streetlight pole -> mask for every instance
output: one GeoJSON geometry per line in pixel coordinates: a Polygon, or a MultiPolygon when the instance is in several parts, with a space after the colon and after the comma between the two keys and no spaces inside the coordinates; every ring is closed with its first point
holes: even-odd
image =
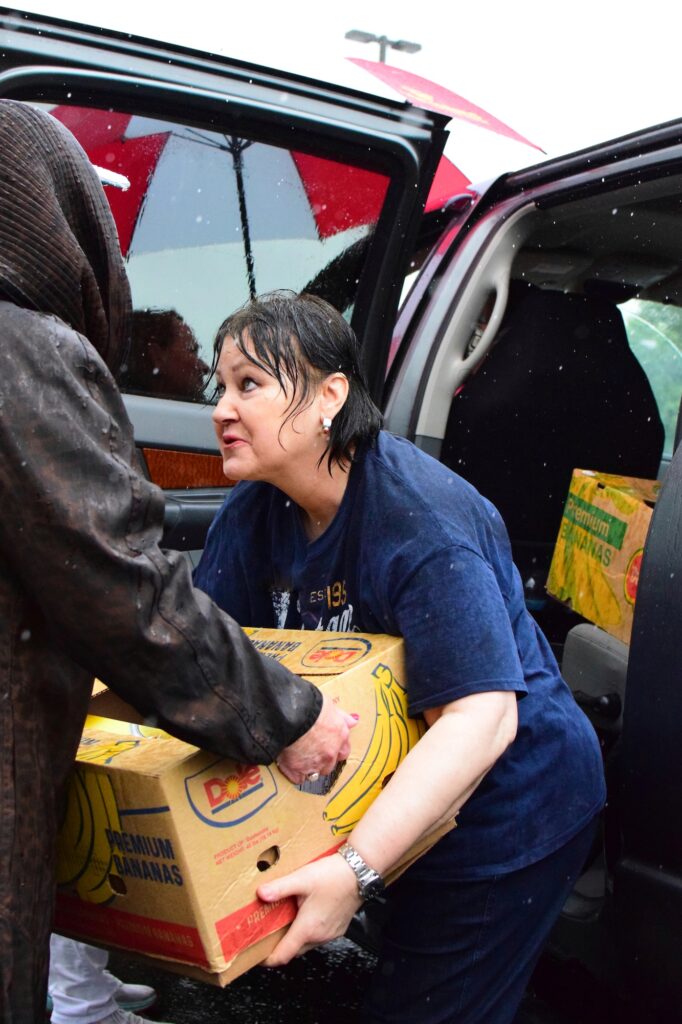
{"type": "Polygon", "coordinates": [[[404,40],[391,40],[385,35],[378,35],[360,30],[351,30],[345,33],[345,38],[354,41],[366,43],[379,43],[379,63],[386,63],[386,53],[389,48],[409,53],[417,53],[421,48],[421,44],[404,40]]]}

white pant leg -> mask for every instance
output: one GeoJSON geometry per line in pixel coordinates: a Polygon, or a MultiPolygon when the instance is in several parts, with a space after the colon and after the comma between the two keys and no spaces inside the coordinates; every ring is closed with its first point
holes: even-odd
{"type": "Polygon", "coordinates": [[[118,981],[105,972],[109,955],[107,951],[53,933],[50,942],[50,959],[48,989],[54,1005],[52,1019],[53,1024],[96,1024],[118,1009],[114,997],[118,981]]]}

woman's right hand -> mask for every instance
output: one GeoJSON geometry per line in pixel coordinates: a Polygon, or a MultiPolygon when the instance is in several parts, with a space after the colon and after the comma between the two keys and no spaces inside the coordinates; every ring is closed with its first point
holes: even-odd
{"type": "Polygon", "coordinates": [[[344,934],[352,918],[362,903],[358,893],[357,879],[344,859],[335,853],[309,864],[273,882],[260,886],[257,891],[259,898],[270,903],[294,896],[298,905],[298,915],[277,946],[264,962],[265,967],[282,966],[313,947],[331,940],[344,934]]]}
{"type": "Polygon", "coordinates": [[[350,752],[350,731],[357,723],[357,719],[334,704],[327,695],[323,695],[321,711],[314,725],[296,741],[282,751],[277,759],[277,766],[288,779],[295,784],[302,784],[311,773],[328,774],[333,770],[338,762],[346,760],[350,752]]]}

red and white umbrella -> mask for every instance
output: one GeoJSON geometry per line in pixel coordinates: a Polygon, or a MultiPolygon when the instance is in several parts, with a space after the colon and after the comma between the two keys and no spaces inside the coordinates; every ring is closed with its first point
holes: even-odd
{"type": "Polygon", "coordinates": [[[58,105],[50,111],[71,130],[96,166],[125,176],[130,182],[128,190],[109,189],[107,193],[118,228],[121,247],[126,259],[135,307],[175,310],[191,324],[207,359],[215,332],[226,315],[250,296],[280,287],[324,289],[324,294],[343,309],[352,302],[368,239],[384,205],[389,179],[384,175],[337,161],[218,132],[123,113],[58,105]]]}
{"type": "MultiPolygon", "coordinates": [[[[169,247],[169,214],[177,218],[178,237],[183,230],[186,238],[197,234],[182,223],[182,209],[197,205],[183,203],[182,187],[196,188],[191,166],[202,163],[202,187],[207,190],[207,205],[224,189],[226,162],[237,180],[237,205],[219,201],[222,217],[216,220],[215,208],[199,229],[203,240],[234,238],[236,214],[248,250],[250,241],[271,230],[270,212],[275,204],[258,202],[263,190],[275,186],[287,190],[287,234],[305,237],[310,231],[323,239],[376,221],[384,201],[387,183],[382,175],[297,151],[281,151],[281,168],[273,167],[274,148],[226,136],[158,122],[126,114],[60,105],[51,110],[75,134],[94,163],[125,175],[131,182],[129,190],[109,193],[124,255],[152,249],[159,218],[153,214],[162,209],[164,247],[169,247]],[[258,224],[265,209],[268,225],[258,224]],[[297,173],[292,174],[290,165],[293,161],[297,173]]],[[[477,105],[441,85],[398,67],[351,57],[348,61],[387,85],[391,90],[415,105],[447,115],[457,123],[470,125],[537,150],[541,148],[477,105]]],[[[446,155],[441,160],[425,205],[426,212],[440,208],[451,197],[465,191],[471,180],[462,168],[467,164],[467,152],[457,152],[456,164],[446,155]]],[[[461,148],[455,130],[451,151],[461,148]]]]}
{"type": "MultiPolygon", "coordinates": [[[[271,147],[180,126],[159,125],[156,132],[150,119],[119,113],[59,105],[50,111],[75,134],[94,164],[126,176],[132,186],[124,192],[111,192],[109,197],[119,230],[120,243],[124,256],[148,249],[153,244],[154,218],[149,207],[154,204],[154,194],[164,197],[164,244],[168,246],[168,203],[179,206],[186,170],[200,158],[202,162],[202,186],[214,195],[223,188],[226,166],[237,177],[240,223],[250,237],[259,237],[259,193],[278,182],[280,188],[287,188],[288,232],[304,236],[312,230],[322,239],[377,220],[384,201],[388,181],[383,175],[298,151],[281,151],[279,170],[273,163],[275,150],[271,147]],[[298,173],[291,175],[290,161],[298,173]]],[[[464,190],[470,180],[446,158],[442,159],[425,206],[427,211],[438,208],[452,196],[464,190]]],[[[224,219],[221,228],[224,237],[232,238],[235,225],[224,219]]],[[[269,229],[272,204],[267,204],[269,229]]],[[[187,228],[177,221],[178,232],[187,228]]]]}
{"type": "MultiPolygon", "coordinates": [[[[96,166],[123,175],[131,182],[128,190],[108,189],[107,194],[118,227],[121,249],[127,261],[135,308],[166,308],[175,310],[192,324],[207,359],[215,332],[225,315],[249,296],[283,286],[299,290],[312,284],[321,272],[370,233],[381,212],[389,182],[386,176],[350,165],[225,134],[128,114],[59,105],[50,111],[72,131],[96,166]]],[[[340,301],[353,301],[351,296],[344,294],[340,301]]]]}
{"type": "MultiPolygon", "coordinates": [[[[135,306],[173,309],[189,319],[205,351],[224,315],[250,295],[280,287],[317,287],[322,274],[324,294],[343,308],[352,300],[352,283],[361,265],[365,240],[380,216],[389,182],[384,175],[336,161],[212,131],[124,113],[58,105],[50,111],[74,133],[95,165],[129,178],[129,190],[107,190],[130,276],[135,306]]],[[[455,117],[476,116],[488,131],[521,137],[460,97],[405,72],[368,61],[355,61],[359,66],[389,82],[407,99],[455,117]]],[[[436,210],[469,186],[469,177],[446,156],[441,161],[426,203],[426,211],[436,210]]]]}

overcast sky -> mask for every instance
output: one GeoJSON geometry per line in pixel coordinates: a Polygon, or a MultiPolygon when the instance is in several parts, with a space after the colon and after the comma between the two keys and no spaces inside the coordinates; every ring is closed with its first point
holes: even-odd
{"type": "MultiPolygon", "coordinates": [[[[344,32],[354,28],[420,43],[423,49],[413,56],[389,50],[387,61],[440,83],[487,110],[553,156],[682,116],[681,53],[682,5],[671,0],[573,0],[569,2],[482,0],[468,4],[434,0],[342,0],[338,4],[323,0],[243,0],[218,4],[213,0],[159,1],[155,0],[35,0],[20,0],[17,7],[219,52],[234,57],[349,84],[370,91],[385,91],[374,78],[347,62],[346,56],[378,60],[378,45],[348,42],[344,32]]],[[[543,155],[454,121],[448,153],[471,178],[486,178],[511,167],[533,163],[543,155]]]]}

